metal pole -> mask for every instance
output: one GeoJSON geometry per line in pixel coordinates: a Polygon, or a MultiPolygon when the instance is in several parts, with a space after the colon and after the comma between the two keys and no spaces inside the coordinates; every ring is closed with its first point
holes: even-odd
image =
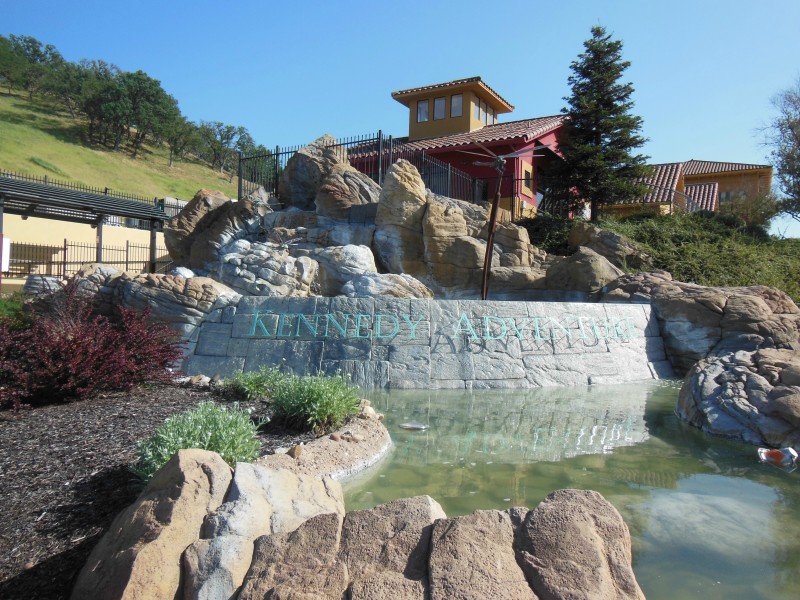
{"type": "Polygon", "coordinates": [[[103,222],[104,218],[103,215],[99,215],[96,226],[96,263],[103,263],[103,222]]]}
{"type": "Polygon", "coordinates": [[[62,274],[61,278],[66,280],[67,265],[68,241],[65,237],[64,242],[63,250],[62,269],[62,274]]]}
{"type": "Polygon", "coordinates": [[[489,273],[491,267],[493,250],[493,241],[497,215],[500,198],[500,188],[501,180],[500,173],[498,173],[498,181],[496,193],[492,204],[491,209],[488,228],[487,245],[484,262],[481,295],[481,300],[487,300],[488,291],[489,273]]]}
{"type": "MultiPolygon", "coordinates": [[[[278,182],[280,171],[280,147],[276,145],[275,149],[274,160],[274,172],[273,187],[272,192],[275,196],[279,198],[278,189],[278,182]]],[[[269,192],[271,190],[266,190],[269,192]]]]}
{"type": "MultiPolygon", "coordinates": [[[[3,271],[2,267],[3,261],[4,233],[3,225],[4,203],[4,195],[0,195],[0,292],[2,292],[3,271]]],[[[9,259],[10,262],[10,256],[9,259]]]]}
{"type": "Polygon", "coordinates": [[[156,249],[158,221],[154,219],[150,221],[150,245],[149,252],[150,250],[149,271],[147,271],[151,273],[155,273],[157,265],[156,262],[157,258],[156,253],[156,249]]]}
{"type": "Polygon", "coordinates": [[[125,271],[129,271],[130,270],[129,263],[130,241],[126,240],[125,261],[125,271]]]}
{"type": "Polygon", "coordinates": [[[243,155],[241,151],[238,154],[238,186],[237,199],[241,200],[243,196],[243,155]]]}
{"type": "Polygon", "coordinates": [[[382,167],[383,159],[383,141],[382,130],[378,130],[378,164],[377,181],[378,185],[382,185],[383,173],[382,167]]]}

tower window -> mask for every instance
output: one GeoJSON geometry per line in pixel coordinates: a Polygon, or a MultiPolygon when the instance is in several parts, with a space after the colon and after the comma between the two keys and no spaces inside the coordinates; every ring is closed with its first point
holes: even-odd
{"type": "Polygon", "coordinates": [[[429,119],[429,100],[423,100],[417,102],[417,122],[427,122],[429,119]]]}
{"type": "Polygon", "coordinates": [[[463,113],[462,112],[463,94],[456,94],[451,97],[451,104],[450,117],[461,117],[463,113]]]}
{"type": "Polygon", "coordinates": [[[433,116],[434,120],[441,120],[445,118],[446,114],[445,107],[446,109],[446,98],[444,97],[434,98],[434,114],[433,116]]]}

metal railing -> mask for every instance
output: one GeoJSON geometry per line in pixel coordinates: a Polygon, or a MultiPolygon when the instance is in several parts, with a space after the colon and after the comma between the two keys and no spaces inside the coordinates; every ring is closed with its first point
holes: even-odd
{"type": "MultiPolygon", "coordinates": [[[[71,242],[65,239],[62,245],[57,246],[11,242],[10,246],[9,269],[3,273],[3,277],[16,278],[25,278],[30,275],[39,275],[59,277],[65,279],[73,275],[85,264],[96,262],[98,257],[98,249],[95,244],[87,243],[71,242]]],[[[124,271],[147,272],[150,258],[150,249],[148,245],[126,242],[125,246],[101,246],[100,255],[104,264],[114,266],[124,271]]],[[[157,272],[163,272],[171,261],[165,247],[157,247],[156,252],[158,257],[156,262],[157,272]]]]}
{"type": "MultiPolygon", "coordinates": [[[[325,148],[342,148],[352,166],[380,185],[388,168],[400,158],[408,160],[418,169],[427,188],[436,194],[477,203],[486,199],[486,184],[483,179],[474,177],[407,144],[404,140],[386,136],[380,130],[376,133],[333,140],[325,148]]],[[[239,198],[244,198],[260,188],[280,201],[279,179],[289,159],[304,146],[283,147],[277,146],[274,151],[250,156],[239,156],[239,198]]]]}

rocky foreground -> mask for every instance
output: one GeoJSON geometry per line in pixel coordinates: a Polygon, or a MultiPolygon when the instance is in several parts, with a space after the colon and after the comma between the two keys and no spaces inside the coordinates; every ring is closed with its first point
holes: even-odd
{"type": "Polygon", "coordinates": [[[133,505],[120,514],[91,555],[75,586],[72,598],[253,599],[257,598],[401,600],[408,599],[640,599],[644,597],[632,572],[630,532],[615,508],[595,491],[561,490],[550,495],[536,509],[487,510],[449,519],[435,500],[426,496],[398,500],[364,511],[344,512],[340,485],[334,479],[296,473],[288,469],[239,464],[234,472],[213,452],[183,449],[158,473],[133,505]]]}

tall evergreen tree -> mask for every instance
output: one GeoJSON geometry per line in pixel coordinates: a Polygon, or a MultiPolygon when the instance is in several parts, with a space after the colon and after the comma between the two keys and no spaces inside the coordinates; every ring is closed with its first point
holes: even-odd
{"type": "Polygon", "coordinates": [[[551,200],[574,211],[586,201],[591,204],[591,221],[597,221],[600,205],[628,201],[642,194],[645,188],[636,181],[648,174],[647,156],[631,153],[647,141],[640,134],[643,119],[630,113],[633,106],[631,96],[634,90],[632,84],[619,82],[631,62],[622,60],[622,42],[613,40],[603,27],[596,26],[591,29],[592,37],[584,42],[585,51],[571,64],[572,75],[568,79],[573,94],[563,99],[569,104],[561,110],[566,117],[563,138],[558,145],[564,160],[554,162],[546,176],[551,200]]]}

